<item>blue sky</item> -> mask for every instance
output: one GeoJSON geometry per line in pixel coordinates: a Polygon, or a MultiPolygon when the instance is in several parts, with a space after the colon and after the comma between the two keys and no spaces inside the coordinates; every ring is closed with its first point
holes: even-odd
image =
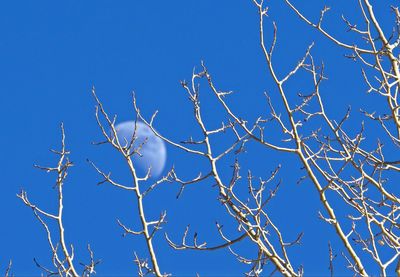
{"type": "MultiPolygon", "coordinates": [[[[115,222],[118,217],[131,227],[138,223],[133,196],[107,185],[95,186],[100,179],[85,159],[90,159],[122,180],[128,180],[129,175],[117,153],[108,146],[94,146],[90,143],[102,139],[94,117],[94,102],[90,94],[93,84],[108,111],[117,114],[119,121],[131,120],[135,117],[131,102],[131,92],[135,90],[140,108],[145,116],[150,116],[155,109],[160,110],[155,126],[166,136],[178,141],[198,133],[190,104],[178,81],[189,80],[194,67],[204,60],[220,89],[236,91],[231,103],[238,113],[251,119],[266,111],[263,91],[274,93],[258,41],[257,10],[251,1],[102,1],[0,1],[0,114],[2,121],[0,136],[0,213],[2,225],[0,239],[0,270],[4,269],[10,258],[16,275],[36,275],[40,272],[33,262],[34,257],[48,266],[50,254],[43,230],[29,209],[23,205],[15,195],[22,188],[27,190],[32,201],[45,208],[55,209],[56,193],[52,188],[55,177],[34,169],[32,164],[51,165],[57,160],[47,149],[60,146],[60,121],[65,123],[67,148],[72,152],[71,159],[75,164],[65,186],[65,223],[68,242],[74,244],[78,261],[87,261],[86,244],[90,242],[95,256],[103,260],[98,269],[99,275],[115,274],[132,275],[137,271],[132,261],[134,250],[145,258],[146,252],[141,238],[121,237],[122,232],[115,222]]],[[[272,151],[262,150],[251,144],[242,162],[257,174],[265,176],[279,163],[283,163],[282,189],[271,205],[271,216],[291,240],[301,232],[305,233],[302,245],[293,249],[294,265],[303,265],[307,274],[328,274],[327,240],[336,241],[331,229],[316,217],[320,208],[317,195],[308,181],[297,186],[300,165],[294,156],[281,156],[272,151]]],[[[279,31],[275,60],[281,75],[293,66],[313,40],[316,44],[314,55],[319,62],[324,61],[329,79],[322,88],[332,114],[344,114],[348,104],[371,106],[375,98],[360,98],[366,91],[360,80],[360,66],[343,58],[344,52],[307,27],[280,1],[273,1],[266,24],[267,37],[271,36],[270,21],[276,19],[279,31]]],[[[167,209],[168,222],[164,230],[177,240],[188,223],[203,239],[218,243],[214,222],[218,221],[234,231],[234,221],[227,216],[217,200],[217,192],[210,182],[189,187],[180,200],[174,199],[179,187],[175,184],[167,184],[154,193],[146,204],[149,214],[155,217],[167,209]]],[[[227,250],[206,253],[178,252],[169,248],[160,232],[156,241],[162,270],[179,275],[198,273],[204,275],[240,274],[246,270],[227,250]]],[[[359,20],[355,1],[296,1],[315,20],[324,4],[333,6],[327,27],[344,39],[352,39],[340,22],[341,13],[359,20]]],[[[176,166],[177,172],[186,178],[194,177],[205,163],[168,146],[167,167],[176,166]]],[[[206,120],[211,125],[219,123],[224,114],[204,89],[204,110],[210,114],[206,120]]],[[[389,22],[389,5],[377,9],[384,23],[389,22]]],[[[230,176],[231,159],[222,164],[226,177],[230,176]]],[[[294,90],[306,84],[305,80],[300,79],[291,85],[294,90]]],[[[242,244],[244,253],[250,253],[253,249],[242,244]]]]}

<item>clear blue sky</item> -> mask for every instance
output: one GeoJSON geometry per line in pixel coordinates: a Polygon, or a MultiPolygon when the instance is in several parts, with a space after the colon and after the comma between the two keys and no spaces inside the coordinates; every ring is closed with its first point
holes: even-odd
{"type": "MultiPolygon", "coordinates": [[[[138,223],[133,196],[107,185],[95,186],[99,178],[85,159],[89,158],[122,180],[128,180],[129,175],[120,158],[109,146],[92,146],[91,142],[103,139],[94,119],[94,102],[89,92],[93,84],[109,113],[117,113],[120,121],[134,119],[134,113],[130,102],[132,89],[136,92],[138,103],[146,117],[159,110],[156,126],[166,136],[178,141],[199,133],[193,121],[191,106],[179,83],[183,79],[189,80],[194,67],[204,60],[219,87],[237,92],[231,103],[238,113],[251,119],[266,111],[263,91],[274,92],[259,46],[257,11],[252,1],[105,1],[101,0],[69,1],[13,1],[0,2],[0,164],[1,179],[0,192],[0,271],[4,270],[9,259],[13,260],[15,275],[38,275],[40,270],[33,263],[34,256],[45,265],[50,265],[50,253],[44,231],[31,212],[15,195],[22,187],[28,191],[31,201],[51,210],[55,208],[56,193],[52,188],[55,177],[33,169],[32,164],[51,165],[56,161],[48,149],[57,149],[60,144],[59,122],[65,122],[67,148],[72,151],[71,160],[75,163],[65,186],[65,220],[67,240],[75,245],[77,261],[87,261],[86,244],[90,243],[97,257],[103,260],[98,269],[99,275],[115,274],[134,275],[137,267],[132,263],[134,250],[144,257],[146,252],[141,238],[121,236],[122,232],[115,222],[117,217],[133,228],[138,223]]],[[[328,274],[327,240],[336,241],[333,231],[316,217],[320,208],[317,195],[308,181],[297,186],[300,165],[294,156],[285,156],[251,145],[242,162],[258,175],[265,176],[279,163],[283,163],[282,188],[271,206],[271,216],[282,229],[288,240],[295,239],[298,233],[304,232],[303,244],[291,251],[294,265],[304,265],[306,274],[328,274]]],[[[343,58],[344,52],[307,27],[280,1],[271,1],[270,16],[266,23],[267,36],[271,36],[270,20],[277,20],[279,33],[275,60],[281,75],[295,65],[310,42],[317,42],[314,53],[317,60],[326,62],[328,79],[323,88],[332,115],[344,113],[348,104],[362,105],[357,99],[366,92],[360,82],[359,65],[343,58]]],[[[168,223],[163,230],[177,240],[187,224],[199,233],[199,239],[218,243],[214,222],[218,221],[234,230],[234,220],[226,216],[223,207],[217,202],[217,192],[210,182],[189,187],[180,200],[174,199],[179,187],[175,184],[166,184],[145,202],[149,214],[155,217],[163,210],[167,209],[168,223]]],[[[175,251],[169,248],[160,232],[155,242],[162,270],[177,275],[191,274],[239,275],[248,268],[238,263],[227,250],[205,253],[175,251]]],[[[314,19],[318,18],[319,10],[326,4],[333,7],[327,27],[345,40],[351,37],[340,23],[341,13],[358,20],[356,1],[314,1],[303,1],[300,6],[314,19]]],[[[184,178],[194,177],[206,164],[168,146],[167,167],[175,166],[184,178]]],[[[204,96],[205,110],[209,112],[208,122],[212,125],[223,114],[209,96],[204,96]]],[[[230,176],[232,159],[224,162],[226,178],[230,176]]],[[[292,86],[295,94],[306,81],[298,79],[292,86]]],[[[389,14],[388,5],[378,9],[378,15],[389,14]]],[[[244,253],[251,253],[252,248],[242,244],[244,253]]],[[[362,104],[373,106],[371,98],[362,104]]]]}

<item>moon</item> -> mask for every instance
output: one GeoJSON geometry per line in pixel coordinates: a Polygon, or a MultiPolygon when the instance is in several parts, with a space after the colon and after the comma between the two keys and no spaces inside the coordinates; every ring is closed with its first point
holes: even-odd
{"type": "Polygon", "coordinates": [[[160,176],[165,166],[167,155],[166,147],[163,140],[155,135],[151,128],[142,122],[138,121],[136,123],[136,133],[135,130],[135,121],[126,121],[114,126],[117,133],[118,140],[122,146],[131,143],[134,134],[136,138],[131,148],[133,150],[143,144],[139,152],[140,152],[141,156],[137,154],[132,155],[133,161],[136,169],[139,169],[140,174],[146,174],[150,168],[151,177],[154,178],[160,176]]]}

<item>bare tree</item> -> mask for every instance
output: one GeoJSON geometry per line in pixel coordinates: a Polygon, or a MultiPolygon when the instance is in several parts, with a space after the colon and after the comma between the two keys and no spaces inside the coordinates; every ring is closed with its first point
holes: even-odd
{"type": "MultiPolygon", "coordinates": [[[[222,223],[217,222],[215,231],[219,236],[219,242],[199,242],[197,233],[189,240],[189,225],[178,239],[176,234],[165,234],[166,241],[174,250],[212,251],[225,248],[242,263],[249,265],[248,275],[257,276],[268,270],[286,276],[303,276],[304,270],[291,255],[290,248],[300,244],[303,234],[300,229],[296,238],[287,238],[284,230],[275,224],[267,206],[277,193],[282,181],[277,178],[284,165],[277,165],[268,176],[255,177],[250,169],[245,171],[246,178],[242,178],[244,164],[241,156],[250,142],[255,142],[261,151],[274,151],[279,155],[285,153],[297,158],[303,168],[304,176],[299,176],[299,182],[309,182],[317,193],[321,206],[319,218],[331,226],[341,244],[333,245],[328,240],[327,267],[331,276],[335,273],[334,264],[340,258],[354,275],[369,276],[376,273],[385,276],[395,273],[400,276],[400,250],[399,209],[400,199],[396,190],[400,161],[386,159],[388,152],[397,153],[400,145],[400,114],[398,101],[400,84],[399,54],[397,49],[400,42],[400,13],[397,7],[392,7],[395,22],[392,35],[386,35],[376,16],[369,0],[359,0],[357,9],[362,13],[363,23],[357,24],[343,17],[344,25],[355,37],[355,41],[363,41],[362,45],[342,41],[323,27],[324,17],[330,8],[324,7],[317,22],[311,20],[290,1],[284,0],[290,10],[304,22],[317,30],[325,38],[346,51],[345,57],[360,63],[368,93],[375,93],[383,97],[382,103],[376,103],[377,109],[384,112],[361,110],[367,122],[353,120],[350,107],[343,116],[331,117],[334,112],[324,101],[321,84],[327,80],[323,63],[318,63],[312,52],[314,44],[310,44],[293,69],[281,75],[279,65],[273,59],[279,35],[277,22],[270,22],[274,33],[267,34],[264,27],[267,23],[268,9],[263,0],[253,0],[258,16],[259,44],[264,57],[268,75],[274,85],[263,98],[269,111],[252,122],[236,112],[235,107],[228,100],[233,92],[219,89],[205,63],[201,63],[201,70],[194,71],[190,83],[182,80],[181,84],[193,109],[193,116],[202,137],[176,142],[159,133],[155,125],[156,112],[148,119],[141,113],[134,94],[132,99],[137,121],[141,120],[160,138],[170,145],[207,162],[208,170],[186,181],[172,168],[167,174],[155,182],[151,182],[151,168],[145,176],[139,176],[132,157],[140,154],[143,144],[137,145],[135,133],[131,141],[119,141],[115,126],[116,116],[110,118],[93,88],[92,93],[97,105],[95,114],[98,125],[105,139],[97,145],[110,144],[124,159],[132,179],[129,185],[121,184],[90,161],[102,179],[99,183],[108,183],[120,189],[133,192],[136,197],[137,211],[141,224],[139,230],[133,230],[118,220],[124,234],[141,236],[145,240],[150,263],[134,254],[139,276],[150,274],[158,276],[166,275],[159,267],[154,237],[166,222],[166,212],[161,212],[158,219],[152,220],[148,219],[143,199],[164,182],[174,182],[180,186],[178,197],[183,197],[183,191],[189,186],[196,183],[214,183],[219,200],[232,220],[228,224],[237,227],[237,236],[227,236],[222,223]],[[207,85],[206,93],[211,93],[226,116],[220,127],[213,129],[205,121],[199,85],[202,81],[207,85]],[[301,72],[307,74],[311,92],[307,94],[295,92],[287,85],[301,72]],[[233,160],[230,178],[224,178],[222,173],[228,170],[219,162],[228,157],[233,160]],[[214,137],[226,137],[223,151],[213,144],[214,137]],[[248,258],[241,250],[255,246],[255,254],[248,258]],[[380,127],[377,137],[367,136],[368,130],[380,127]],[[276,130],[280,136],[278,142],[273,139],[267,130],[276,130]],[[359,129],[354,135],[354,125],[359,129]],[[340,248],[341,256],[336,254],[340,248]],[[339,209],[347,214],[338,213],[339,209]]],[[[22,191],[18,196],[30,207],[46,231],[53,256],[53,264],[57,271],[52,271],[40,265],[49,275],[57,274],[71,276],[78,276],[73,261],[73,249],[66,246],[62,219],[63,205],[62,189],[68,168],[73,165],[68,160],[64,142],[64,130],[62,126],[62,151],[52,151],[61,157],[56,168],[38,167],[49,172],[56,172],[59,204],[58,215],[45,212],[29,201],[26,192],[22,191]],[[59,242],[55,244],[48,226],[42,217],[55,220],[59,227],[59,242]]],[[[89,246],[91,262],[84,266],[85,274],[93,273],[96,264],[89,246]]]]}
{"type": "Polygon", "coordinates": [[[318,112],[311,113],[301,110],[306,117],[315,116],[322,116],[331,131],[325,140],[315,139],[320,145],[319,147],[311,146],[304,143],[301,150],[304,154],[298,153],[314,183],[318,187],[318,182],[325,183],[326,188],[335,192],[352,211],[348,218],[352,223],[352,230],[343,238],[339,225],[339,219],[334,217],[327,207],[329,217],[325,218],[328,223],[334,225],[339,236],[349,254],[349,264],[356,273],[364,276],[368,275],[367,270],[371,261],[361,259],[361,255],[348,241],[351,235],[354,240],[353,245],[359,246],[362,251],[368,253],[373,261],[378,267],[382,276],[386,276],[388,272],[388,267],[392,265],[396,273],[400,275],[399,250],[398,208],[399,200],[396,192],[391,185],[390,180],[395,181],[398,176],[400,161],[389,160],[384,157],[391,151],[398,151],[400,134],[398,97],[399,81],[399,61],[396,49],[399,43],[399,24],[400,20],[398,8],[392,7],[395,16],[393,32],[390,36],[386,36],[375,15],[374,10],[369,0],[358,1],[359,6],[364,22],[360,24],[352,23],[343,16],[347,29],[363,40],[365,45],[359,46],[354,43],[345,43],[331,35],[322,26],[325,13],[330,10],[327,6],[322,10],[318,23],[313,23],[302,14],[291,2],[286,0],[286,4],[305,22],[315,28],[326,37],[342,48],[353,52],[348,57],[361,63],[363,67],[362,74],[369,91],[384,97],[389,113],[382,114],[361,110],[368,119],[372,120],[370,128],[375,128],[374,122],[378,122],[385,133],[375,141],[377,147],[371,148],[374,143],[373,138],[369,138],[364,134],[365,126],[364,122],[359,123],[360,131],[352,138],[344,124],[350,116],[350,112],[338,123],[334,120],[330,119],[325,111],[319,91],[319,84],[323,77],[322,73],[318,76],[315,72],[314,62],[311,57],[311,70],[309,66],[304,67],[312,73],[315,85],[315,92],[320,108],[318,112]],[[389,258],[382,258],[382,253],[391,253],[389,258]],[[319,174],[319,178],[313,177],[319,174]]]}
{"type": "Polygon", "coordinates": [[[135,231],[129,228],[119,220],[116,220],[125,233],[131,235],[139,235],[144,237],[151,260],[151,265],[144,259],[140,259],[135,252],[135,262],[138,268],[139,275],[143,276],[151,273],[157,276],[164,276],[160,270],[155,249],[154,250],[153,239],[157,231],[160,230],[165,222],[166,215],[165,211],[161,213],[159,218],[155,220],[147,220],[143,199],[154,189],[164,182],[169,182],[172,171],[154,183],[148,185],[151,174],[151,168],[149,168],[145,176],[138,176],[132,157],[135,155],[141,155],[141,149],[146,142],[140,143],[139,145],[135,144],[137,137],[136,133],[137,129],[137,120],[135,123],[135,129],[131,141],[120,141],[117,135],[117,131],[115,127],[116,116],[111,119],[103,107],[103,106],[96,94],[94,87],[92,93],[97,104],[95,113],[98,126],[99,126],[105,139],[103,142],[97,143],[97,145],[110,144],[121,154],[128,167],[128,169],[132,177],[132,185],[123,185],[111,178],[111,173],[107,174],[98,168],[93,162],[89,161],[99,174],[102,176],[103,180],[98,183],[101,184],[106,182],[120,189],[134,192],[137,202],[137,211],[142,225],[140,230],[135,231]],[[105,122],[103,125],[101,115],[105,122]]]}
{"type": "MultiPolygon", "coordinates": [[[[183,88],[187,91],[194,110],[194,115],[203,137],[195,142],[191,139],[185,143],[203,145],[207,150],[197,151],[166,139],[153,128],[153,119],[149,122],[139,115],[157,135],[172,145],[192,154],[205,157],[209,161],[210,171],[204,178],[213,178],[218,187],[220,199],[229,214],[237,221],[240,231],[259,247],[257,259],[248,259],[231,250],[238,259],[252,264],[250,274],[258,275],[267,261],[273,264],[276,270],[287,276],[303,275],[302,269],[295,271],[290,261],[286,249],[300,240],[301,236],[293,243],[288,243],[283,240],[282,230],[273,224],[264,207],[268,200],[261,200],[267,182],[261,180],[259,187],[254,187],[251,172],[248,173],[249,199],[253,200],[255,205],[238,197],[234,190],[235,186],[240,179],[240,166],[238,160],[234,163],[232,179],[228,182],[221,179],[217,163],[219,159],[231,152],[239,153],[249,139],[258,142],[261,146],[280,152],[287,152],[296,155],[302,164],[306,173],[300,180],[308,179],[314,186],[324,210],[320,212],[320,218],[333,227],[342,244],[342,255],[355,275],[367,276],[373,272],[373,268],[378,267],[380,275],[387,276],[389,267],[400,275],[399,214],[399,199],[391,181],[398,176],[400,161],[385,159],[386,151],[398,151],[400,136],[398,94],[400,80],[399,69],[399,59],[395,51],[399,43],[399,28],[400,16],[398,8],[392,7],[395,17],[394,33],[387,38],[375,15],[372,5],[366,0],[358,2],[366,25],[363,29],[343,18],[347,27],[365,41],[365,46],[345,43],[329,34],[322,26],[324,15],[330,8],[323,8],[318,23],[312,23],[290,2],[286,0],[287,5],[302,19],[340,47],[354,52],[346,57],[359,61],[365,67],[361,73],[368,87],[368,92],[374,92],[384,97],[389,113],[381,114],[360,110],[370,121],[371,129],[377,121],[385,132],[378,139],[365,136],[366,123],[358,122],[359,130],[354,136],[350,134],[355,123],[348,124],[351,113],[350,108],[342,118],[332,119],[321,95],[321,83],[326,80],[323,64],[317,65],[312,53],[313,43],[309,46],[304,55],[293,69],[283,76],[277,73],[277,66],[272,60],[278,36],[277,23],[271,22],[274,30],[269,47],[266,42],[264,28],[268,10],[263,1],[255,1],[259,16],[260,44],[269,73],[284,109],[282,115],[277,110],[270,96],[266,93],[266,102],[270,110],[270,115],[262,115],[252,124],[241,115],[237,115],[226,99],[231,93],[217,88],[206,66],[202,63],[202,71],[194,73],[190,84],[182,82],[183,88]],[[226,112],[227,120],[218,130],[209,130],[203,120],[200,104],[199,79],[205,79],[212,93],[226,112]],[[287,82],[302,70],[309,74],[313,89],[311,93],[306,95],[299,93],[297,101],[293,99],[293,92],[287,88],[287,82]],[[224,134],[228,129],[236,135],[236,141],[220,154],[214,154],[210,136],[224,134]],[[282,133],[281,143],[276,144],[269,141],[265,132],[271,122],[276,123],[282,133]],[[349,214],[345,217],[339,217],[336,210],[344,207],[349,214]],[[278,243],[274,244],[269,238],[271,230],[278,236],[278,243]],[[334,205],[332,199],[340,198],[342,202],[341,206],[334,205]],[[314,127],[317,120],[324,122],[322,126],[314,127]],[[352,228],[346,228],[350,221],[352,228]],[[306,129],[308,123],[310,131],[306,129]]],[[[218,247],[207,247],[203,244],[198,244],[195,236],[193,246],[186,242],[188,229],[184,232],[182,243],[177,244],[167,238],[171,246],[177,249],[211,250],[228,247],[241,240],[243,236],[233,239],[226,238],[218,228],[225,243],[218,247]]],[[[329,268],[333,276],[333,249],[329,246],[329,268]]],[[[200,180],[196,178],[188,182],[181,182],[181,186],[200,180]]]]}
{"type": "MultiPolygon", "coordinates": [[[[27,192],[23,190],[17,195],[23,202],[27,206],[32,209],[34,214],[45,230],[47,235],[47,240],[51,249],[52,255],[52,263],[55,268],[54,270],[41,265],[35,258],[34,260],[35,264],[48,276],[56,275],[63,276],[80,276],[73,261],[74,259],[74,248],[72,243],[68,248],[65,237],[65,230],[63,220],[64,201],[63,190],[66,178],[68,174],[68,169],[74,165],[69,159],[68,156],[70,152],[66,150],[64,126],[61,123],[61,131],[62,135],[61,142],[61,151],[51,150],[51,152],[57,155],[59,159],[55,167],[46,167],[35,165],[36,168],[43,170],[48,173],[53,172],[56,174],[56,182],[54,188],[57,188],[58,204],[58,209],[57,213],[51,213],[43,210],[29,200],[27,192]],[[56,222],[57,226],[57,233],[55,236],[53,231],[52,231],[47,220],[52,220],[56,222]]],[[[93,259],[93,253],[89,245],[88,248],[91,260],[89,265],[84,265],[82,276],[89,276],[93,273],[95,273],[94,267],[99,263],[93,259]]],[[[7,275],[11,266],[11,261],[7,271],[7,275]]]]}

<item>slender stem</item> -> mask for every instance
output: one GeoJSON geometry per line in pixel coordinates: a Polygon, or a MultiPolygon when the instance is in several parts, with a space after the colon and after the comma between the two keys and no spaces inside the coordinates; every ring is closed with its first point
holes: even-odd
{"type": "Polygon", "coordinates": [[[135,194],[137,199],[138,211],[142,226],[143,230],[143,235],[145,238],[146,243],[153,266],[154,274],[159,277],[163,275],[160,270],[157,259],[155,251],[153,246],[153,242],[151,234],[148,227],[148,222],[146,219],[143,201],[143,196],[141,192],[138,179],[135,168],[131,159],[130,156],[125,156],[126,160],[130,169],[134,183],[134,188],[135,194]]]}

